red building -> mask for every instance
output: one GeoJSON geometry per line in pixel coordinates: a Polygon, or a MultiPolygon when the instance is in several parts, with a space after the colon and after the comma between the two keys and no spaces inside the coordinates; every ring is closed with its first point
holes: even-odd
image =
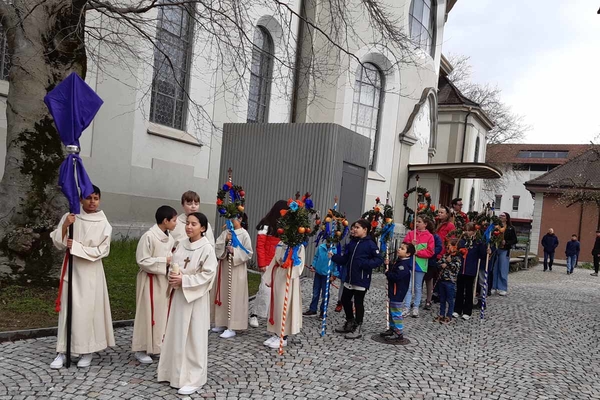
{"type": "Polygon", "coordinates": [[[559,247],[556,254],[556,259],[564,259],[564,251],[566,242],[570,239],[572,234],[577,234],[580,239],[581,245],[580,261],[587,262],[592,262],[591,251],[595,241],[595,231],[600,228],[600,217],[598,200],[600,202],[600,150],[596,148],[591,148],[578,156],[540,176],[525,183],[525,187],[531,192],[535,199],[533,224],[531,237],[532,245],[537,243],[537,256],[543,256],[543,250],[540,243],[541,239],[549,228],[553,228],[560,241],[559,247]],[[586,200],[583,204],[579,199],[586,200]]]}

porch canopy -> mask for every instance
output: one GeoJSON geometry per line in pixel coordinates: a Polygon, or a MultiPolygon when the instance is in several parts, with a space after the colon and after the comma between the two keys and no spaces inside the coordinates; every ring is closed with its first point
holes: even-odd
{"type": "Polygon", "coordinates": [[[408,168],[409,172],[414,173],[440,173],[455,179],[460,179],[464,178],[471,179],[498,179],[502,177],[502,172],[496,168],[486,163],[439,163],[435,164],[419,164],[409,165],[408,168]]]}

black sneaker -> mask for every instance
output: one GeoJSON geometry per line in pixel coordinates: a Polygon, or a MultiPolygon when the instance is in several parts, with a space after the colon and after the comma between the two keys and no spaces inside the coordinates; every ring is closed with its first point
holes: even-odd
{"type": "Polygon", "coordinates": [[[316,311],[308,310],[303,313],[304,316],[312,316],[317,315],[317,312],[316,311]]]}
{"type": "Polygon", "coordinates": [[[394,335],[394,331],[390,328],[389,329],[385,331],[380,333],[379,336],[382,337],[390,337],[394,335]]]}
{"type": "Polygon", "coordinates": [[[403,334],[399,334],[394,333],[393,335],[386,337],[385,338],[386,341],[392,342],[403,341],[404,339],[403,334]]]}
{"type": "Polygon", "coordinates": [[[424,305],[424,310],[431,310],[431,303],[426,303],[425,307],[424,305]]]}

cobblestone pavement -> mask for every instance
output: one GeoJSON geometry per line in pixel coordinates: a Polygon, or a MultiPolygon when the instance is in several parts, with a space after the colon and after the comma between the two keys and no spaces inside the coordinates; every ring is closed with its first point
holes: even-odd
{"type": "MultiPolygon", "coordinates": [[[[598,334],[600,327],[600,279],[591,277],[587,270],[578,270],[569,277],[562,268],[546,274],[538,266],[533,270],[511,274],[509,278],[509,297],[490,297],[485,320],[456,321],[452,326],[442,326],[431,321],[435,311],[423,312],[419,318],[409,318],[405,324],[406,336],[412,340],[408,346],[393,346],[377,343],[369,337],[385,328],[384,280],[378,276],[374,281],[374,288],[367,294],[366,339],[349,341],[331,331],[323,339],[319,335],[319,319],[306,316],[302,333],[291,339],[283,357],[262,345],[265,335],[264,320],[260,328],[239,334],[236,338],[225,340],[210,334],[208,383],[193,398],[311,399],[316,398],[353,399],[460,399],[600,399],[598,334]]],[[[48,365],[54,357],[55,337],[0,344],[0,399],[85,398],[160,399],[178,398],[176,391],[164,383],[156,383],[156,365],[140,365],[129,352],[132,328],[115,330],[117,346],[96,356],[91,368],[51,370],[48,365]]],[[[303,281],[304,305],[308,304],[312,281],[303,281]]],[[[342,315],[331,312],[330,328],[342,324],[342,315]]]]}

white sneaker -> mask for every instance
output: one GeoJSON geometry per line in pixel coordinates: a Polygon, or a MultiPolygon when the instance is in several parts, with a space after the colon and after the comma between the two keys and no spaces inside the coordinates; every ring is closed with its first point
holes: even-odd
{"type": "MultiPolygon", "coordinates": [[[[280,338],[277,337],[276,340],[269,344],[269,347],[273,349],[279,349],[280,345],[280,338]]],[[[283,340],[283,347],[286,347],[287,345],[287,340],[283,340]]]]}
{"type": "Polygon", "coordinates": [[[216,333],[220,333],[224,332],[226,328],[224,327],[213,327],[211,330],[211,331],[216,333]]]}
{"type": "Polygon", "coordinates": [[[410,313],[410,312],[409,308],[404,308],[402,312],[402,316],[405,317],[407,317],[410,313]]]}
{"type": "Polygon", "coordinates": [[[463,314],[462,317],[464,320],[469,320],[470,318],[470,316],[466,314],[463,314]]]}
{"type": "Polygon", "coordinates": [[[419,316],[419,311],[418,307],[413,307],[412,312],[412,317],[414,317],[415,318],[419,316]]]}
{"type": "Polygon", "coordinates": [[[492,295],[496,294],[498,291],[496,289],[492,289],[489,294],[492,295]]]}
{"type": "Polygon", "coordinates": [[[189,395],[195,393],[199,388],[200,387],[184,386],[178,390],[178,394],[183,395],[189,395]]]}
{"type": "Polygon", "coordinates": [[[136,352],[135,355],[136,360],[143,364],[152,364],[153,361],[151,357],[144,352],[136,352]]]}
{"type": "Polygon", "coordinates": [[[454,317],[452,318],[458,318],[459,316],[460,315],[456,312],[453,312],[452,316],[454,317]]]}
{"type": "Polygon", "coordinates": [[[280,339],[279,338],[278,336],[271,336],[271,337],[263,342],[264,345],[266,346],[270,346],[271,343],[280,339]]]}
{"type": "Polygon", "coordinates": [[[81,355],[81,357],[78,362],[77,365],[78,368],[83,368],[88,367],[92,364],[91,363],[93,356],[92,354],[83,354],[85,355],[81,355]]]}
{"type": "Polygon", "coordinates": [[[233,330],[226,329],[220,336],[222,338],[231,338],[236,336],[236,332],[233,330]]]}
{"type": "Polygon", "coordinates": [[[502,290],[499,290],[498,293],[498,295],[502,296],[506,296],[507,294],[507,292],[502,290]]]}
{"type": "Polygon", "coordinates": [[[59,353],[54,360],[50,365],[50,368],[53,369],[59,369],[63,367],[63,366],[66,362],[66,358],[65,354],[59,353]]]}
{"type": "Polygon", "coordinates": [[[249,325],[254,328],[255,328],[259,327],[259,323],[257,318],[258,317],[254,316],[249,319],[249,325]]]}

